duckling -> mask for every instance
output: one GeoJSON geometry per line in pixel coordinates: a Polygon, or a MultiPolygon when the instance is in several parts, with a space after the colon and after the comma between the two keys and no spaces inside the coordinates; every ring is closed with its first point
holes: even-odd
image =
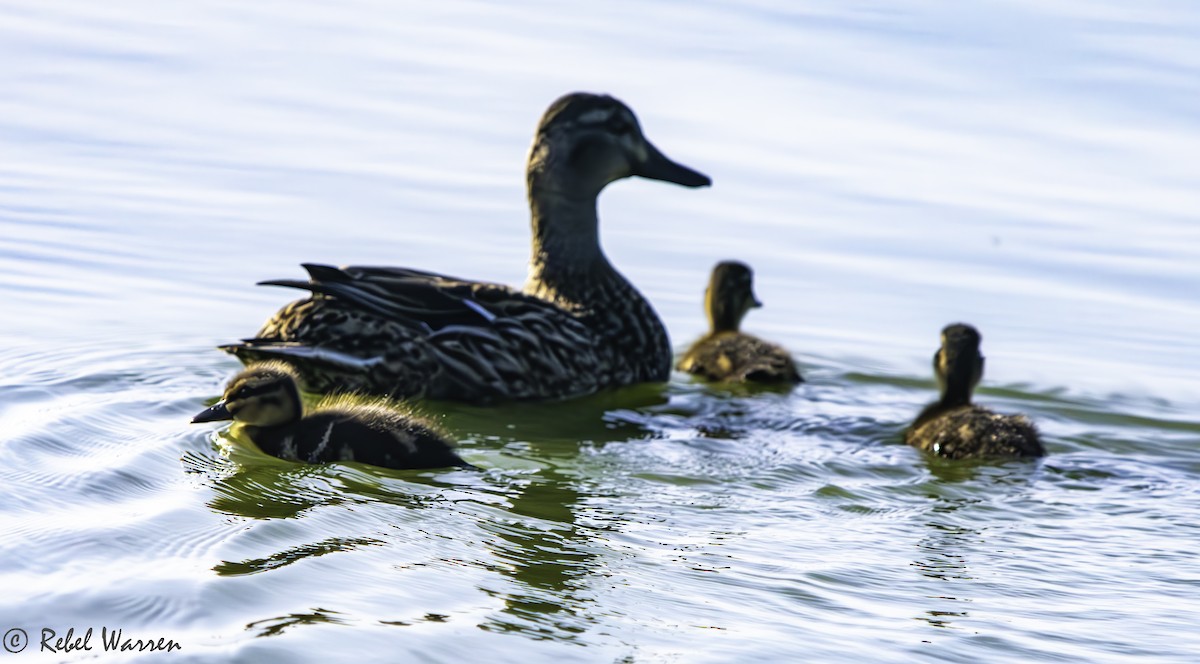
{"type": "Polygon", "coordinates": [[[309,280],[270,280],[261,284],[305,289],[313,295],[285,306],[251,339],[221,347],[246,363],[275,358],[293,364],[311,390],[341,390],[486,404],[500,401],[565,399],[629,384],[668,380],[673,355],[666,329],[649,301],[610,264],[599,243],[597,197],[608,184],[633,175],[697,188],[711,184],[709,177],[669,159],[645,138],[635,114],[623,102],[606,95],[573,93],[556,100],[541,118],[527,160],[527,185],[533,233],[529,278],[523,290],[406,268],[305,266],[309,280]]]}
{"type": "Polygon", "coordinates": [[[981,334],[968,324],[956,323],[944,328],[941,335],[941,348],[934,354],[933,365],[941,390],[940,400],[927,406],[905,432],[905,441],[911,445],[946,458],[957,459],[992,457],[1038,457],[1046,455],[1034,425],[1025,415],[1002,415],[971,403],[972,391],[983,376],[984,358],[980,352],[981,334]]]}
{"type": "Polygon", "coordinates": [[[753,273],[748,265],[735,261],[725,261],[715,265],[705,295],[705,306],[710,325],[710,332],[695,343],[679,361],[677,369],[715,381],[774,383],[799,383],[803,380],[790,354],[781,347],[739,331],[741,321],[750,309],[763,307],[753,292],[753,273]]]}
{"type": "Polygon", "coordinates": [[[324,398],[311,412],[305,414],[294,370],[282,362],[270,362],[255,365],[238,374],[228,383],[222,401],[194,416],[192,423],[232,420],[243,428],[249,438],[264,452],[283,459],[312,463],[354,461],[395,469],[413,469],[451,467],[471,467],[454,452],[445,437],[426,423],[398,411],[384,401],[358,402],[344,395],[324,398]]]}

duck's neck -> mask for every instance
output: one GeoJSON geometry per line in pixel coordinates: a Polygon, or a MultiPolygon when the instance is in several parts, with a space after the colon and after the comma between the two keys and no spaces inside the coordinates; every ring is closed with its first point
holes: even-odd
{"type": "Polygon", "coordinates": [[[971,389],[951,382],[943,390],[939,400],[925,406],[909,429],[914,430],[927,422],[940,416],[945,413],[958,408],[971,405],[971,389]]]}
{"type": "Polygon", "coordinates": [[[573,314],[608,344],[613,355],[610,368],[622,383],[666,380],[670,372],[672,354],[668,335],[656,312],[642,294],[612,266],[600,247],[595,195],[576,197],[531,186],[530,193],[533,233],[533,250],[525,292],[551,302],[573,314]]]}
{"type": "Polygon", "coordinates": [[[526,285],[526,292],[551,301],[572,311],[603,306],[607,297],[628,297],[631,292],[637,300],[642,297],[611,264],[600,246],[600,224],[596,212],[596,196],[569,196],[562,192],[529,187],[529,206],[533,224],[533,254],[529,259],[529,279],[526,285]]]}
{"type": "Polygon", "coordinates": [[[946,378],[938,403],[944,408],[948,409],[971,404],[973,385],[969,376],[964,375],[960,372],[951,372],[946,378]]]}
{"type": "Polygon", "coordinates": [[[558,192],[530,188],[530,205],[532,216],[533,241],[529,277],[525,291],[564,304],[582,304],[593,296],[594,288],[607,283],[629,284],[611,265],[600,246],[595,196],[572,197],[558,192]]]}
{"type": "Polygon", "coordinates": [[[943,394],[941,398],[938,402],[940,406],[946,409],[955,408],[961,406],[970,405],[971,402],[970,393],[954,393],[948,392],[943,394]]]}
{"type": "Polygon", "coordinates": [[[717,297],[714,293],[714,289],[710,287],[705,294],[706,313],[710,324],[710,335],[714,336],[724,333],[739,333],[742,316],[724,299],[717,297]]]}

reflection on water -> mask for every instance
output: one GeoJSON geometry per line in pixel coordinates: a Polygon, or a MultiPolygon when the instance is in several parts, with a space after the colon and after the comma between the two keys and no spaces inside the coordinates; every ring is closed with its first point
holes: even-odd
{"type": "Polygon", "coordinates": [[[470,432],[474,435],[521,441],[544,447],[543,452],[552,457],[573,458],[579,442],[600,443],[627,439],[652,434],[653,430],[640,427],[637,423],[612,418],[608,415],[615,410],[647,408],[668,403],[666,388],[661,384],[644,384],[572,400],[569,404],[549,403],[517,403],[506,405],[499,409],[441,402],[428,402],[427,411],[445,414],[445,424],[453,429],[470,432]]]}
{"type": "MultiPolygon", "coordinates": [[[[920,557],[911,564],[924,576],[946,584],[940,595],[930,595],[926,597],[933,605],[947,608],[926,610],[918,619],[927,622],[932,626],[944,628],[953,627],[955,619],[969,616],[965,610],[948,611],[948,607],[961,608],[961,604],[972,602],[962,594],[970,594],[969,583],[972,579],[966,552],[980,541],[980,530],[932,521],[924,524],[929,533],[917,544],[920,557]]],[[[932,513],[956,511],[957,506],[944,506],[930,510],[932,513]]]]}
{"type": "Polygon", "coordinates": [[[585,629],[581,623],[587,620],[586,576],[599,573],[600,561],[595,553],[600,547],[591,545],[589,533],[577,525],[574,509],[581,495],[570,486],[568,477],[552,470],[543,471],[524,485],[522,490],[511,498],[509,510],[513,515],[529,517],[496,524],[485,524],[483,528],[498,536],[493,545],[502,573],[515,581],[514,591],[496,594],[504,600],[503,615],[493,617],[481,626],[485,629],[520,632],[537,638],[569,639],[585,629]]]}
{"type": "Polygon", "coordinates": [[[340,624],[346,622],[337,616],[336,612],[328,611],[321,609],[315,609],[312,613],[300,614],[292,614],[275,618],[256,621],[246,625],[246,629],[255,632],[257,636],[265,637],[280,635],[290,628],[303,625],[311,625],[323,623],[340,624]]]}
{"type": "Polygon", "coordinates": [[[181,643],[190,661],[477,661],[796,661],[1063,661],[1191,661],[1199,650],[1196,541],[1200,533],[1200,384],[1198,199],[1200,11],[1185,2],[955,3],[612,2],[584,5],[353,2],[335,11],[321,4],[66,2],[0,5],[0,528],[0,626],[58,630],[104,624],[181,643]],[[350,463],[308,467],[271,458],[227,434],[190,426],[187,420],[238,368],[213,346],[249,333],[291,296],[253,283],[296,272],[298,262],[405,265],[519,285],[529,256],[522,162],[536,118],[550,100],[571,89],[609,91],[628,102],[661,145],[714,177],[714,188],[692,193],[626,180],[600,198],[605,253],[656,306],[680,349],[702,332],[701,292],[714,262],[735,257],[753,265],[763,308],[746,327],[795,351],[809,382],[784,392],[696,384],[684,377],[567,403],[484,408],[424,403],[480,470],[390,471],[350,463]],[[1001,412],[1027,412],[1044,432],[1050,456],[1030,463],[950,463],[901,445],[900,431],[937,391],[929,375],[930,334],[958,319],[982,329],[991,359],[978,399],[1001,412]]]}
{"type": "Polygon", "coordinates": [[[605,416],[609,409],[666,402],[662,386],[647,385],[573,401],[568,404],[515,404],[502,408],[503,416],[495,409],[453,404],[437,404],[448,413],[446,424],[456,430],[472,431],[475,437],[485,439],[526,463],[537,464],[514,479],[505,494],[507,501],[505,519],[480,523],[481,529],[493,535],[485,544],[497,559],[492,568],[513,582],[498,590],[485,584],[483,591],[503,601],[503,609],[479,626],[486,630],[521,633],[536,638],[568,640],[583,630],[589,619],[586,577],[599,573],[602,563],[595,552],[603,547],[592,543],[595,533],[577,523],[576,509],[583,499],[578,486],[575,467],[583,445],[625,440],[650,435],[652,431],[636,424],[607,422],[605,416]]]}
{"type": "Polygon", "coordinates": [[[320,542],[295,547],[271,554],[267,557],[237,561],[224,561],[213,567],[213,571],[220,575],[233,576],[259,573],[285,566],[309,558],[337,552],[349,551],[359,547],[385,544],[380,540],[362,538],[346,540],[335,538],[330,538],[320,542]]]}
{"type": "MultiPolygon", "coordinates": [[[[918,556],[911,564],[921,575],[934,581],[937,594],[927,595],[929,608],[915,618],[938,628],[962,628],[961,621],[971,616],[967,606],[974,602],[974,596],[981,591],[979,584],[993,573],[988,568],[987,555],[975,555],[991,548],[990,530],[1006,527],[1003,521],[985,518],[997,505],[1027,500],[1029,489],[1036,484],[1041,460],[1020,459],[1001,463],[991,462],[952,463],[942,458],[926,457],[931,475],[939,481],[929,498],[931,502],[923,526],[925,534],[916,545],[918,556]],[[984,485],[983,491],[973,490],[964,496],[965,484],[984,485]]],[[[1012,556],[1019,556],[1021,552],[1008,552],[1012,556]]]]}

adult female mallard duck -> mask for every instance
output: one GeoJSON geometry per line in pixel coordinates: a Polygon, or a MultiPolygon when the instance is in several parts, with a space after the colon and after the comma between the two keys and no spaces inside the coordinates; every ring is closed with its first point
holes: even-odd
{"type": "Polygon", "coordinates": [[[232,420],[242,427],[248,437],[265,453],[288,460],[315,463],[338,461],[355,461],[393,469],[414,469],[470,466],[455,453],[447,439],[430,425],[400,411],[383,400],[363,401],[344,396],[326,397],[306,415],[294,372],[283,362],[267,362],[250,367],[233,378],[229,383],[220,402],[196,415],[192,423],[232,420]]]}
{"type": "Polygon", "coordinates": [[[926,451],[952,459],[992,457],[1039,457],[1046,454],[1032,421],[1022,415],[1001,415],[971,403],[972,391],[983,376],[984,358],[980,352],[981,335],[973,326],[959,323],[944,327],[941,337],[942,346],[934,355],[933,365],[941,390],[941,399],[924,409],[905,433],[905,442],[926,451]]]}
{"type": "Polygon", "coordinates": [[[669,160],[644,137],[637,119],[628,107],[610,96],[576,93],[555,100],[541,119],[529,153],[527,168],[528,197],[532,213],[533,249],[529,277],[524,291],[405,268],[305,266],[311,279],[262,282],[312,291],[313,297],[286,305],[252,339],[222,347],[247,363],[276,357],[295,365],[309,387],[321,392],[336,389],[482,403],[581,396],[609,387],[668,379],[671,366],[671,347],[664,326],[650,304],[608,261],[598,240],[597,196],[609,183],[632,175],[695,187],[710,185],[709,177],[669,160]]]}
{"type": "Polygon", "coordinates": [[[739,331],[741,321],[750,309],[763,306],[753,292],[753,273],[748,265],[735,261],[726,261],[715,265],[705,295],[705,306],[710,324],[710,332],[695,343],[679,361],[677,369],[714,381],[781,383],[800,383],[802,378],[790,354],[781,347],[739,331]]]}

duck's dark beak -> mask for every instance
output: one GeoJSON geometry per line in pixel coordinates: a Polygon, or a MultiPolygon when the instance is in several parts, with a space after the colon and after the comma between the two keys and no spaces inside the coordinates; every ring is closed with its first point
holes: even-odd
{"type": "Polygon", "coordinates": [[[671,160],[664,155],[650,142],[645,141],[646,157],[639,163],[634,165],[633,174],[645,178],[670,182],[689,187],[711,186],[711,179],[707,176],[671,160]]]}
{"type": "Polygon", "coordinates": [[[200,423],[218,421],[233,420],[233,414],[228,410],[224,401],[220,401],[207,409],[194,416],[190,423],[200,423]]]}

